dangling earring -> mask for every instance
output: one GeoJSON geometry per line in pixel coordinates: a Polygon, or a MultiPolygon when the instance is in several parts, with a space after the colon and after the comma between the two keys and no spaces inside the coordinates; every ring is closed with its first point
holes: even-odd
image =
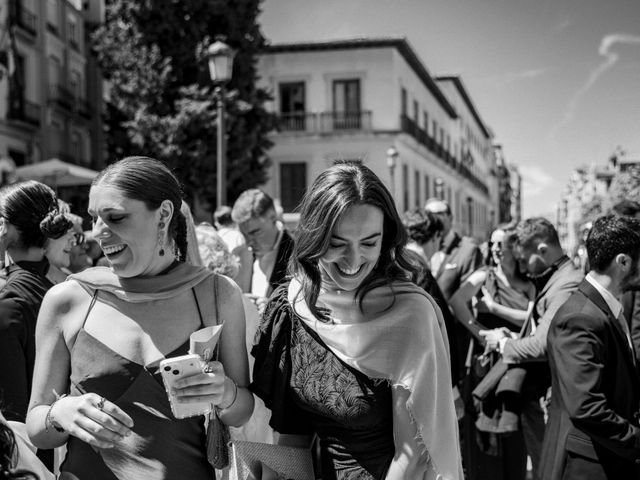
{"type": "Polygon", "coordinates": [[[158,236],[158,242],[160,245],[159,255],[164,257],[165,253],[164,248],[164,237],[163,230],[165,225],[164,222],[160,222],[159,225],[160,231],[159,229],[158,236]]]}

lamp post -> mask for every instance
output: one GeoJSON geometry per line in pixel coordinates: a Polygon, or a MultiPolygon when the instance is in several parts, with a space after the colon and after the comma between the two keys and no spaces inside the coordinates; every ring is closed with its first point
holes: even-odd
{"type": "Polygon", "coordinates": [[[217,107],[217,151],[216,172],[217,176],[216,183],[216,202],[218,207],[226,204],[226,154],[225,129],[224,90],[225,84],[231,79],[235,52],[225,43],[218,39],[213,44],[208,47],[207,53],[210,76],[212,81],[216,86],[214,91],[217,107]]]}
{"type": "Polygon", "coordinates": [[[395,203],[395,179],[394,175],[397,162],[397,158],[400,156],[396,148],[393,145],[388,148],[386,152],[387,158],[387,165],[389,169],[390,177],[391,193],[395,203]]]}

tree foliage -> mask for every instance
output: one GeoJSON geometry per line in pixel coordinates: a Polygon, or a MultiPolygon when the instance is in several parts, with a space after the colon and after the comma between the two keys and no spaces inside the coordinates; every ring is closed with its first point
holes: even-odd
{"type": "Polygon", "coordinates": [[[629,200],[640,201],[640,167],[634,166],[627,170],[616,175],[613,180],[608,193],[609,201],[610,205],[614,205],[620,201],[625,199],[629,200]]]}
{"type": "Polygon", "coordinates": [[[224,35],[226,43],[236,50],[232,80],[228,83],[225,97],[227,144],[227,197],[230,202],[243,190],[265,182],[270,164],[266,151],[272,146],[266,134],[274,127],[274,117],[264,110],[264,102],[269,99],[268,93],[256,87],[256,56],[265,41],[256,22],[261,0],[107,0],[106,23],[97,29],[92,36],[93,45],[105,77],[110,82],[109,103],[106,113],[107,147],[111,159],[138,154],[152,156],[164,161],[172,167],[184,184],[187,195],[204,200],[211,207],[215,206],[217,118],[213,89],[204,52],[217,35],[224,35]]]}

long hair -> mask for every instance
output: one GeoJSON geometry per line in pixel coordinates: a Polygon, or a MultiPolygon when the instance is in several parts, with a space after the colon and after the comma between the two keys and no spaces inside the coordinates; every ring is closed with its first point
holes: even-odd
{"type": "Polygon", "coordinates": [[[379,260],[371,273],[355,291],[361,310],[364,296],[371,290],[394,280],[408,280],[414,274],[415,266],[407,257],[404,248],[408,238],[390,193],[377,176],[367,167],[358,162],[339,162],[320,174],[305,194],[300,207],[300,218],[293,252],[289,265],[290,274],[298,279],[302,286],[302,294],[310,310],[317,318],[325,319],[326,315],[320,312],[316,307],[321,285],[321,275],[318,261],[328,250],[332,231],[343,214],[351,207],[358,205],[369,205],[379,208],[383,214],[383,233],[379,260]]]}
{"type": "Polygon", "coordinates": [[[177,258],[183,262],[186,258],[188,247],[186,219],[181,211],[182,201],[182,190],[178,181],[168,167],[158,160],[142,156],[134,156],[125,158],[110,165],[100,172],[92,183],[92,187],[102,184],[116,188],[127,198],[144,202],[149,210],[155,210],[159,208],[164,200],[170,200],[173,205],[173,214],[168,226],[169,237],[174,241],[179,251],[177,258]]]}
{"type": "Polygon", "coordinates": [[[19,247],[23,248],[36,247],[43,247],[48,239],[55,239],[59,238],[72,228],[72,224],[59,209],[58,201],[54,192],[50,187],[39,182],[31,180],[13,184],[3,187],[0,191],[0,216],[17,228],[19,235],[19,247]]]}
{"type": "Polygon", "coordinates": [[[23,470],[14,470],[18,460],[18,453],[16,443],[15,436],[9,425],[0,420],[0,480],[37,480],[38,476],[30,472],[23,470]]]}

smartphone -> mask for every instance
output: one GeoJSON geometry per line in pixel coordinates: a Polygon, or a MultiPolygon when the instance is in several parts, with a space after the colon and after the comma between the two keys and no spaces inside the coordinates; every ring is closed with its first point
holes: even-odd
{"type": "Polygon", "coordinates": [[[161,361],[159,366],[160,370],[173,414],[176,418],[180,419],[207,414],[212,410],[212,404],[207,402],[187,403],[179,403],[171,393],[174,388],[175,382],[179,379],[203,372],[204,363],[198,354],[189,354],[181,356],[170,358],[161,361]]]}

